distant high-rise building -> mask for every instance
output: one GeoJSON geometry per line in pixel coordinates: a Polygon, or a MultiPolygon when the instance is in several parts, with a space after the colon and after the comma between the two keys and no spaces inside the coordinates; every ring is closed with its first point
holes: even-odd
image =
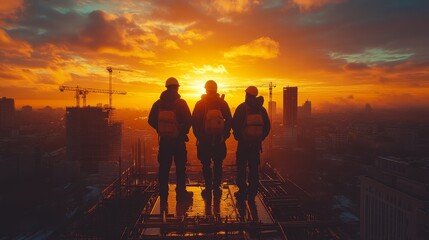
{"type": "Polygon", "coordinates": [[[268,111],[270,118],[272,118],[273,121],[275,117],[276,119],[276,102],[274,101],[269,101],[268,104],[268,111]]]}
{"type": "Polygon", "coordinates": [[[298,119],[307,119],[311,118],[311,101],[309,101],[307,100],[302,106],[298,107],[298,119]]]}
{"type": "Polygon", "coordinates": [[[66,110],[66,123],[67,145],[67,157],[69,161],[79,161],[83,172],[90,172],[94,173],[99,171],[100,162],[114,161],[118,161],[121,153],[122,137],[122,123],[109,123],[110,110],[97,107],[86,107],[82,108],[74,107],[68,107],[66,110]]]}
{"type": "Polygon", "coordinates": [[[360,185],[361,189],[360,198],[360,235],[362,240],[377,239],[413,239],[418,240],[429,239],[429,189],[428,191],[429,178],[428,161],[404,161],[398,158],[386,157],[378,157],[376,160],[376,167],[370,170],[368,176],[361,177],[360,185]]]}
{"type": "Polygon", "coordinates": [[[287,87],[283,88],[283,121],[284,125],[291,126],[295,126],[297,123],[297,115],[298,103],[297,105],[298,99],[298,87],[287,87]]]}
{"type": "Polygon", "coordinates": [[[14,99],[8,98],[2,97],[4,98],[0,98],[0,135],[9,135],[12,130],[13,130],[15,122],[15,110],[14,99]]]}
{"type": "Polygon", "coordinates": [[[373,110],[370,104],[368,102],[366,105],[365,103],[364,112],[366,114],[371,114],[373,110]]]}

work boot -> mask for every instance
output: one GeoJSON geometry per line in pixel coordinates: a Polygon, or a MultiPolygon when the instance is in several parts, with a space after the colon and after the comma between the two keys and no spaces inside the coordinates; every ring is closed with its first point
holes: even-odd
{"type": "Polygon", "coordinates": [[[210,199],[212,196],[212,190],[210,188],[206,188],[202,190],[201,195],[204,199],[210,199]]]}
{"type": "Polygon", "coordinates": [[[192,192],[185,190],[184,191],[176,192],[176,200],[179,201],[191,201],[193,197],[193,192],[192,192]]]}

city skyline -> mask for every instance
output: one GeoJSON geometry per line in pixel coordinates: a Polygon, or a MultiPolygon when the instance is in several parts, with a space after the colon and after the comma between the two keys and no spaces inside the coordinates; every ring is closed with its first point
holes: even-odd
{"type": "MultiPolygon", "coordinates": [[[[315,111],[328,111],[333,108],[362,107],[368,102],[375,108],[410,107],[427,107],[429,57],[426,44],[429,37],[424,29],[429,15],[429,3],[422,1],[293,0],[237,1],[216,0],[207,2],[195,1],[80,1],[76,0],[60,1],[25,1],[4,2],[0,3],[0,95],[15,99],[17,108],[25,105],[61,107],[73,106],[74,100],[70,93],[61,93],[57,86],[62,85],[108,89],[108,77],[107,66],[133,70],[133,72],[113,71],[113,89],[127,91],[127,96],[116,96],[113,103],[119,108],[146,108],[160,96],[166,78],[176,76],[181,84],[180,92],[192,107],[204,92],[204,83],[209,79],[215,79],[231,106],[236,106],[243,100],[245,86],[256,85],[268,103],[268,83],[272,82],[280,86],[274,89],[273,98],[282,108],[282,87],[298,86],[300,90],[299,104],[310,98],[315,111]]],[[[107,103],[107,97],[94,94],[88,96],[88,104],[107,103]]]]}

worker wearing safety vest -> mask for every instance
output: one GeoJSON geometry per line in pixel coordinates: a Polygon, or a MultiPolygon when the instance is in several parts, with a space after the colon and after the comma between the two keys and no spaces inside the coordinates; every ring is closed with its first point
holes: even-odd
{"type": "Polygon", "coordinates": [[[176,78],[171,77],[166,80],[165,87],[168,89],[161,93],[160,99],[155,102],[152,107],[149,115],[148,122],[157,132],[159,136],[159,150],[158,154],[159,170],[159,186],[161,204],[167,204],[169,172],[174,158],[177,183],[176,188],[176,197],[177,201],[185,201],[192,200],[193,193],[186,190],[186,170],[187,154],[185,142],[189,141],[188,135],[191,124],[191,116],[189,108],[185,100],[182,99],[178,92],[179,84],[176,78]]]}
{"type": "Polygon", "coordinates": [[[257,191],[259,179],[258,168],[260,160],[260,153],[262,150],[262,141],[268,136],[270,129],[270,121],[266,110],[263,106],[264,100],[262,96],[257,97],[258,93],[258,89],[254,86],[250,86],[246,89],[245,102],[238,106],[234,114],[232,127],[234,137],[238,142],[236,154],[237,174],[236,182],[239,190],[235,195],[238,200],[245,200],[246,198],[250,201],[254,201],[257,191]],[[249,168],[249,176],[246,178],[246,173],[247,165],[249,168]]]}
{"type": "Polygon", "coordinates": [[[231,111],[226,101],[217,92],[217,83],[212,80],[208,80],[205,85],[206,92],[196,104],[192,114],[192,128],[197,140],[197,158],[201,161],[202,165],[203,174],[205,182],[205,188],[202,192],[202,196],[207,199],[212,196],[212,192],[215,197],[221,197],[222,167],[222,163],[226,156],[226,146],[225,142],[230,136],[230,132],[232,121],[231,111]],[[213,161],[213,170],[211,167],[211,161],[213,161]]]}

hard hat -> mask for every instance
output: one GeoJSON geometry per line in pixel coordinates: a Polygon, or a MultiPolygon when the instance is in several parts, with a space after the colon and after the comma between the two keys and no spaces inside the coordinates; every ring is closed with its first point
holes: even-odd
{"type": "Polygon", "coordinates": [[[258,89],[254,86],[250,86],[244,91],[247,93],[251,95],[256,96],[258,95],[258,89]]]}
{"type": "Polygon", "coordinates": [[[177,79],[173,77],[171,77],[167,79],[165,85],[165,87],[174,86],[180,86],[177,79]]]}
{"type": "Polygon", "coordinates": [[[205,89],[208,91],[215,91],[216,93],[217,89],[217,83],[213,80],[208,80],[205,85],[205,89]]]}

